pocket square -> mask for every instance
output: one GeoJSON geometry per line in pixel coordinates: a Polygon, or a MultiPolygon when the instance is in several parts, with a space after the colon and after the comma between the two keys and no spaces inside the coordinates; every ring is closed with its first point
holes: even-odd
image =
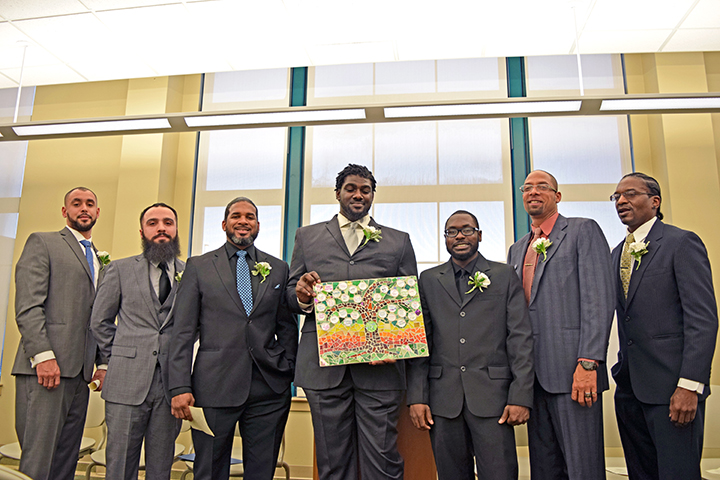
{"type": "Polygon", "coordinates": [[[281,284],[277,284],[274,288],[275,289],[279,289],[280,285],[281,284]]]}

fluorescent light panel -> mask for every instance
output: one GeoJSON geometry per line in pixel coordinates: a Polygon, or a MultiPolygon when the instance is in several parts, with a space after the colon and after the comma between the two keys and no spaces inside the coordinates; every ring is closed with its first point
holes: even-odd
{"type": "Polygon", "coordinates": [[[340,110],[298,111],[245,114],[199,116],[185,117],[184,120],[188,127],[227,126],[236,125],[260,124],[329,121],[350,120],[366,119],[365,109],[346,109],[340,110]]]}
{"type": "Polygon", "coordinates": [[[164,118],[157,119],[141,119],[89,122],[84,122],[60,124],[36,125],[11,127],[18,136],[47,135],[83,133],[106,132],[118,131],[139,130],[171,129],[171,126],[168,120],[164,118]]]}
{"type": "Polygon", "coordinates": [[[580,111],[582,101],[572,101],[536,102],[516,102],[460,105],[447,105],[404,107],[392,107],[384,108],[385,118],[429,117],[444,116],[486,115],[564,112],[580,111]]]}
{"type": "Polygon", "coordinates": [[[662,110],[685,109],[715,109],[720,108],[720,98],[716,97],[709,97],[707,98],[671,98],[649,99],[627,99],[603,100],[601,104],[600,111],[616,111],[639,110],[662,110]]]}

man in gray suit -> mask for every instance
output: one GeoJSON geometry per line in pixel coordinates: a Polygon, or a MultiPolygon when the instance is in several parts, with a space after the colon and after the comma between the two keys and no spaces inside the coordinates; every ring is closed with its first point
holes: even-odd
{"type": "Polygon", "coordinates": [[[522,187],[524,207],[532,219],[532,231],[511,246],[508,259],[522,281],[534,335],[535,383],[533,410],[528,425],[530,463],[533,480],[576,479],[580,480],[605,479],[605,472],[602,412],[602,392],[608,389],[606,355],[613,314],[612,278],[609,247],[602,231],[595,221],[582,218],[567,218],[558,214],[557,205],[561,198],[556,179],[546,171],[536,170],[528,175],[522,187]]]}
{"type": "Polygon", "coordinates": [[[298,334],[296,317],[289,312],[285,299],[288,277],[288,264],[259,250],[254,245],[260,226],[256,205],[249,198],[239,197],[227,204],[223,225],[228,241],[218,249],[189,259],[177,294],[175,321],[169,356],[170,373],[169,384],[172,397],[172,414],[181,419],[193,419],[189,406],[202,407],[214,438],[197,430],[192,431],[196,454],[194,469],[195,479],[222,480],[229,478],[232,446],[236,424],[242,437],[244,473],[246,479],[269,480],[273,478],[291,401],[290,385],[293,377],[298,334]],[[193,369],[193,345],[199,333],[200,343],[193,369]]]}
{"type": "Polygon", "coordinates": [[[360,470],[363,480],[403,478],[403,460],[397,449],[397,426],[400,405],[406,388],[404,361],[385,361],[345,366],[319,367],[315,314],[312,308],[313,286],[319,282],[417,275],[417,270],[414,253],[408,234],[377,224],[368,214],[373,202],[376,183],[372,174],[366,167],[350,164],[336,178],[335,194],[340,206],[340,213],[328,221],[298,229],[296,233],[290,280],[287,291],[289,304],[297,313],[307,313],[298,352],[298,363],[295,384],[304,388],[312,414],[319,479],[354,480],[360,470]],[[366,239],[364,232],[375,233],[375,240],[366,239]]]}
{"type": "Polygon", "coordinates": [[[408,401],[412,423],[421,430],[429,430],[440,480],[474,480],[473,453],[476,459],[478,478],[506,480],[519,477],[513,426],[524,424],[529,418],[533,395],[532,331],[521,283],[511,267],[504,264],[487,261],[477,250],[482,237],[476,217],[469,212],[461,210],[450,215],[445,225],[446,247],[452,258],[447,263],[423,272],[420,278],[420,293],[430,356],[415,360],[408,370],[408,401]]]}
{"type": "Polygon", "coordinates": [[[73,479],[86,416],[89,395],[88,382],[98,380],[101,384],[106,371],[98,369],[93,376],[93,363],[100,365],[108,362],[99,356],[97,346],[89,328],[91,310],[102,265],[92,242],[91,233],[99,215],[96,194],[84,187],[77,187],[66,193],[62,210],[67,226],[59,232],[34,233],[29,236],[16,267],[16,318],[21,338],[12,372],[16,377],[16,430],[22,450],[20,470],[35,480],[56,479],[73,479]]]}
{"type": "Polygon", "coordinates": [[[174,456],[174,441],[180,431],[181,421],[171,414],[168,390],[168,346],[173,324],[173,309],[178,281],[184,269],[184,263],[178,259],[180,248],[177,232],[177,213],[170,205],[157,203],[146,208],[140,215],[142,254],[112,262],[108,267],[98,290],[91,318],[91,327],[103,357],[110,359],[102,394],[105,404],[108,433],[106,456],[106,478],[114,480],[137,480],[142,443],[145,439],[146,479],[169,480],[174,456]]]}
{"type": "Polygon", "coordinates": [[[718,329],[717,308],[709,259],[703,242],[695,233],[662,223],[660,186],[655,179],[638,171],[623,177],[612,196],[620,219],[628,228],[628,237],[613,249],[612,258],[616,288],[616,298],[620,351],[612,372],[617,385],[615,403],[618,425],[630,479],[700,479],[705,413],[705,400],[710,394],[710,373],[718,329]]]}

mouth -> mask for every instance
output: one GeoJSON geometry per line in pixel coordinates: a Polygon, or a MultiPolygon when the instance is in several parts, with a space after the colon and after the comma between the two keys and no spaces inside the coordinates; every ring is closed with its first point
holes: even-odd
{"type": "Polygon", "coordinates": [[[171,238],[169,235],[165,234],[159,234],[154,237],[153,236],[153,241],[160,240],[171,240],[171,238]]]}

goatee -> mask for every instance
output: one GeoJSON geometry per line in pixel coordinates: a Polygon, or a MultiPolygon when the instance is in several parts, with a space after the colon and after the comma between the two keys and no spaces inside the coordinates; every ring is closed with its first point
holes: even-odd
{"type": "Polygon", "coordinates": [[[77,220],[73,219],[68,216],[68,220],[70,224],[71,228],[79,232],[86,232],[91,230],[94,226],[97,220],[93,219],[90,223],[86,224],[80,224],[77,220]]]}
{"type": "Polygon", "coordinates": [[[234,235],[227,235],[230,242],[239,247],[246,247],[252,245],[257,235],[251,235],[247,237],[238,237],[234,235]]]}
{"type": "Polygon", "coordinates": [[[180,254],[180,245],[178,236],[168,241],[160,244],[148,239],[143,235],[141,239],[142,242],[143,254],[148,261],[153,264],[159,264],[163,262],[168,262],[177,258],[180,254]]]}

